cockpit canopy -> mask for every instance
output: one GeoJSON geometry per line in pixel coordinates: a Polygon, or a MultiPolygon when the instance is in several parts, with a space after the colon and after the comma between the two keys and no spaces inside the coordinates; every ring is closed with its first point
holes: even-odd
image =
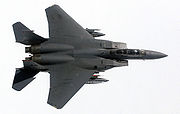
{"type": "Polygon", "coordinates": [[[117,50],[112,52],[112,54],[121,55],[143,55],[146,53],[142,50],[136,49],[119,49],[117,50]],[[114,53],[113,54],[113,52],[114,52],[114,53]]]}

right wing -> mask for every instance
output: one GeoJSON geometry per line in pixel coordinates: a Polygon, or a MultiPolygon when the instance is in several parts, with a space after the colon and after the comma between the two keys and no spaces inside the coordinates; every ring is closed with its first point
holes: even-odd
{"type": "Polygon", "coordinates": [[[68,37],[80,39],[86,38],[87,39],[92,39],[93,37],[82,27],[71,17],[62,9],[57,5],[54,5],[50,7],[45,10],[46,12],[47,17],[48,21],[49,29],[49,37],[52,38],[57,38],[59,39],[64,37],[68,37]]]}
{"type": "Polygon", "coordinates": [[[48,100],[48,104],[49,104],[59,109],[63,107],[76,93],[89,79],[93,74],[95,72],[91,70],[88,70],[84,69],[68,64],[61,65],[63,64],[59,65],[53,66],[50,68],[50,88],[48,100]]]}

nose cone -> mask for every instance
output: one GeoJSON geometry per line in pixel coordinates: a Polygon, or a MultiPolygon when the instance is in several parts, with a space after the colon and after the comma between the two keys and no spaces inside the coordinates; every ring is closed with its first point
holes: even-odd
{"type": "Polygon", "coordinates": [[[145,50],[145,57],[143,58],[148,59],[157,59],[167,57],[167,55],[163,53],[154,51],[145,50]]]}

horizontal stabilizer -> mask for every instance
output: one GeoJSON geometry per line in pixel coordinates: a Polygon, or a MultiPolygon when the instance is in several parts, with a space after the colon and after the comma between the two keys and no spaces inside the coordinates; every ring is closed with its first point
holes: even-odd
{"type": "Polygon", "coordinates": [[[16,42],[17,42],[27,45],[32,45],[39,44],[47,40],[47,39],[44,38],[36,34],[20,22],[16,22],[18,23],[13,24],[13,28],[16,40],[16,42]]]}
{"type": "Polygon", "coordinates": [[[12,86],[12,88],[18,91],[20,91],[32,81],[36,78],[30,78],[28,79],[27,79],[21,82],[17,83],[12,86]]]}
{"type": "Polygon", "coordinates": [[[39,73],[39,71],[30,69],[20,68],[21,69],[16,69],[16,71],[14,79],[12,88],[18,91],[22,90],[25,86],[26,86],[32,81],[36,78],[33,77],[38,73],[39,73]]]}

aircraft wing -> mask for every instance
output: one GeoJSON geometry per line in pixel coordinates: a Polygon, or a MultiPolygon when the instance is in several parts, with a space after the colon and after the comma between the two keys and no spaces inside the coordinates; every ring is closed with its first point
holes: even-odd
{"type": "Polygon", "coordinates": [[[95,72],[91,70],[87,70],[85,69],[79,68],[70,64],[63,64],[61,65],[51,66],[50,71],[50,88],[48,100],[48,104],[49,104],[59,109],[63,107],[75,94],[89,79],[93,74],[95,72]]]}
{"type": "Polygon", "coordinates": [[[87,38],[88,40],[88,38],[92,39],[93,37],[82,27],[71,17],[62,9],[57,5],[54,5],[50,7],[46,9],[45,9],[48,21],[49,29],[49,37],[52,38],[61,38],[66,37],[77,38],[81,39],[83,38],[87,38]]]}

